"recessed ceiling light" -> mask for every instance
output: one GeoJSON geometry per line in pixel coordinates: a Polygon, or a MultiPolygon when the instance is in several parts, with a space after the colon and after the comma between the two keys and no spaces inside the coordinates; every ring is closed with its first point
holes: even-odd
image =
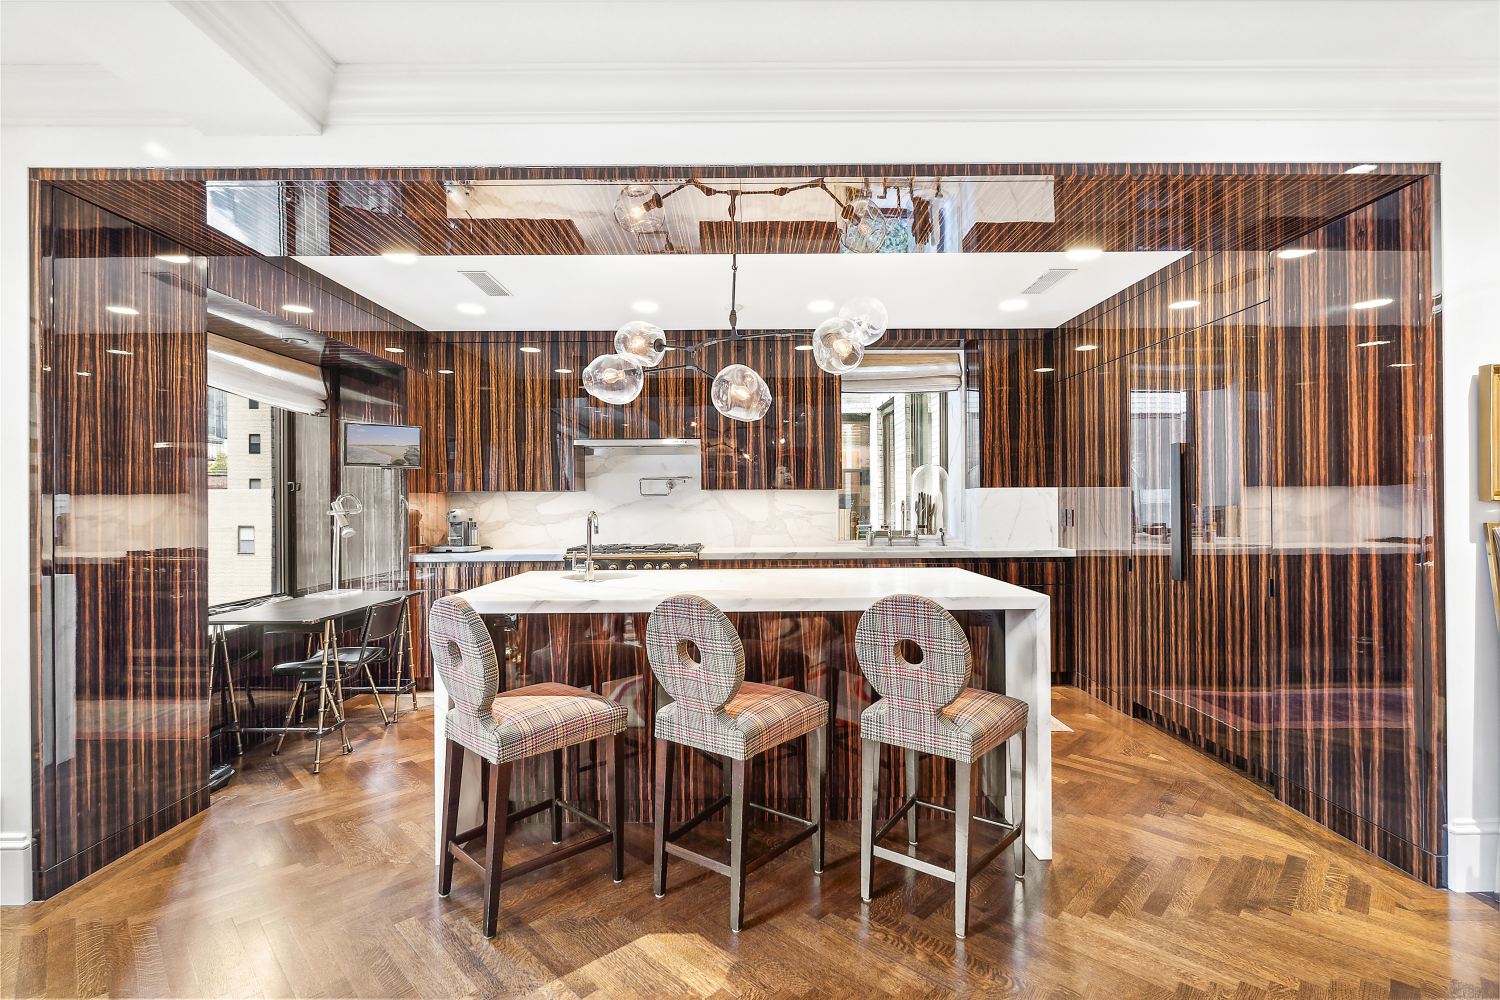
{"type": "Polygon", "coordinates": [[[173,447],[172,442],[161,441],[153,443],[153,449],[167,449],[173,447]]]}
{"type": "Polygon", "coordinates": [[[1413,367],[1415,363],[1394,363],[1388,366],[1390,367],[1397,368],[1413,367]]]}
{"type": "Polygon", "coordinates": [[[1296,248],[1280,251],[1276,257],[1283,259],[1294,259],[1313,254],[1317,250],[1310,248],[1296,248]]]}
{"type": "Polygon", "coordinates": [[[156,255],[156,259],[166,262],[176,264],[183,264],[190,263],[192,258],[188,255],[166,254],[161,255],[156,255]]]}
{"type": "Polygon", "coordinates": [[[1187,309],[1198,306],[1201,303],[1197,300],[1181,300],[1169,304],[1168,308],[1175,310],[1187,309]]]}
{"type": "Polygon", "coordinates": [[[1027,308],[1028,304],[1025,299],[1009,299],[999,303],[999,308],[1003,311],[1018,311],[1027,308]]]}
{"type": "Polygon", "coordinates": [[[522,346],[518,349],[524,353],[540,353],[541,349],[537,347],[528,345],[526,346],[522,346]]]}
{"type": "Polygon", "coordinates": [[[807,308],[811,311],[821,313],[831,311],[834,307],[834,303],[828,300],[815,300],[807,303],[807,308]]]}
{"type": "Polygon", "coordinates": [[[282,342],[291,345],[304,345],[308,343],[307,339],[292,337],[281,337],[282,342]]]}
{"type": "Polygon", "coordinates": [[[1079,345],[1074,348],[1076,352],[1083,352],[1096,350],[1099,345],[1087,344],[1079,345]]]}
{"type": "Polygon", "coordinates": [[[390,252],[382,254],[383,258],[393,263],[404,264],[410,264],[415,262],[417,255],[411,252],[390,252]]]}
{"type": "Polygon", "coordinates": [[[450,375],[454,373],[453,370],[445,369],[439,369],[437,374],[445,374],[450,375]]]}
{"type": "Polygon", "coordinates": [[[1348,169],[1343,173],[1350,174],[1363,174],[1375,171],[1377,168],[1377,164],[1361,164],[1348,169]]]}
{"type": "Polygon", "coordinates": [[[642,300],[632,303],[631,308],[637,312],[646,313],[653,313],[658,311],[659,306],[656,302],[642,300]]]}
{"type": "Polygon", "coordinates": [[[558,374],[570,374],[574,371],[572,369],[564,368],[557,368],[553,371],[558,374]]]}
{"type": "Polygon", "coordinates": [[[1350,308],[1361,309],[1375,308],[1391,304],[1393,300],[1390,298],[1377,298],[1354,303],[1350,308]]]}
{"type": "Polygon", "coordinates": [[[288,312],[299,314],[311,314],[314,310],[306,305],[296,304],[284,304],[283,309],[288,312]]]}
{"type": "Polygon", "coordinates": [[[125,306],[110,305],[105,307],[108,312],[121,315],[139,315],[139,311],[133,308],[125,306]]]}
{"type": "Polygon", "coordinates": [[[107,353],[115,354],[117,355],[132,356],[134,352],[118,349],[107,349],[107,353]]]}
{"type": "Polygon", "coordinates": [[[800,344],[795,346],[795,350],[802,351],[809,351],[813,350],[813,345],[809,344],[800,344]]]}
{"type": "Polygon", "coordinates": [[[52,370],[50,366],[42,366],[41,369],[42,371],[46,371],[50,372],[52,370]]]}
{"type": "Polygon", "coordinates": [[[1056,369],[1049,367],[1041,367],[1034,369],[1034,372],[1041,373],[1046,373],[1054,371],[1056,369]]]}
{"type": "Polygon", "coordinates": [[[86,371],[78,371],[74,373],[79,376],[88,377],[92,374],[86,371]]]}
{"type": "Polygon", "coordinates": [[[1101,249],[1093,248],[1081,247],[1068,250],[1066,256],[1068,259],[1076,261],[1086,261],[1095,259],[1101,256],[1103,252],[1101,249]]]}
{"type": "Polygon", "coordinates": [[[1392,342],[1389,340],[1373,340],[1359,343],[1355,346],[1364,347],[1386,345],[1392,342]]]}
{"type": "Polygon", "coordinates": [[[388,352],[393,353],[401,354],[405,353],[404,349],[396,347],[385,347],[384,350],[388,352]]]}
{"type": "Polygon", "coordinates": [[[782,438],[778,440],[780,444],[786,444],[786,438],[782,438]]]}
{"type": "Polygon", "coordinates": [[[462,313],[470,315],[481,315],[485,313],[484,307],[473,303],[459,303],[456,308],[462,313]]]}

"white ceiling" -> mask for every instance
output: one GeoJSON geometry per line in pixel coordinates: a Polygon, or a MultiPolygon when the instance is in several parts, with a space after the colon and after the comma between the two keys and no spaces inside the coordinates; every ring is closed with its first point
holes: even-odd
{"type": "MultiPolygon", "coordinates": [[[[928,0],[661,0],[446,2],[336,0],[7,0],[0,7],[0,118],[6,126],[190,125],[207,135],[313,135],[330,126],[608,121],[992,121],[1034,117],[1090,121],[1147,114],[1170,119],[1493,118],[1497,107],[1499,5],[1490,0],[1362,0],[1229,0],[1190,3],[1183,0],[928,0]]],[[[872,160],[911,145],[895,132],[874,135],[852,160],[872,160]]]]}
{"type": "MultiPolygon", "coordinates": [[[[646,319],[668,330],[728,329],[731,265],[729,255],[426,257],[402,264],[379,257],[301,257],[302,262],[430,331],[614,330],[632,319],[646,319]],[[488,297],[458,271],[486,270],[511,291],[513,297],[488,297]],[[462,302],[484,307],[484,315],[468,315],[457,309],[462,302]],[[654,313],[635,310],[636,302],[654,302],[659,308],[654,313]]],[[[822,299],[836,306],[857,295],[874,295],[887,305],[892,328],[1052,328],[1185,255],[1180,252],[1108,253],[1087,262],[1070,261],[1063,253],[741,255],[737,274],[740,329],[809,329],[832,313],[811,311],[808,304],[822,299]],[[1022,291],[1051,268],[1071,268],[1075,271],[1040,295],[1022,295],[1022,291]],[[1025,300],[1026,308],[1010,312],[999,308],[1000,301],[1025,300]]]]}

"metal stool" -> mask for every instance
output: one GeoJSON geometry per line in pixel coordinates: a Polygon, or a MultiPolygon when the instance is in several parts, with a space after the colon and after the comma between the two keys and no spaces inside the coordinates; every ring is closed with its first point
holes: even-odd
{"type": "Polygon", "coordinates": [[[955,883],[955,936],[964,938],[967,927],[969,879],[1009,845],[1016,845],[1016,879],[1024,879],[1025,779],[1027,703],[967,686],[973,662],[963,627],[937,603],[916,595],[896,595],[880,600],[861,616],[855,636],[856,655],[866,679],[883,698],[862,712],[860,723],[862,755],[861,804],[861,898],[871,899],[873,861],[875,856],[955,883]],[[1019,820],[1009,825],[974,816],[982,756],[1016,735],[1021,738],[1022,789],[1019,820]],[[952,813],[955,818],[955,869],[949,870],[877,845],[903,814],[908,817],[908,843],[917,844],[916,806],[952,813]],[[881,743],[902,747],[906,756],[907,798],[877,831],[874,826],[881,743]],[[917,799],[917,764],[919,753],[939,756],[956,761],[955,804],[953,810],[917,799]],[[1008,831],[996,845],[971,864],[970,818],[1008,831]]]}
{"type": "Polygon", "coordinates": [[[623,881],[623,775],[615,738],[626,726],[627,709],[590,692],[560,684],[535,684],[499,694],[499,664],[491,639],[479,615],[460,596],[435,600],[429,615],[429,636],[434,665],[456,706],[444,717],[447,746],[443,816],[443,849],[438,880],[439,897],[450,893],[455,860],[463,862],[484,879],[483,936],[493,937],[497,926],[499,888],[503,882],[609,842],[614,882],[623,881]],[[561,800],[560,762],[563,749],[595,740],[603,742],[609,819],[606,823],[561,800]],[[553,844],[561,841],[563,810],[605,831],[510,868],[504,868],[504,838],[512,823],[550,808],[553,844]],[[553,754],[553,795],[542,802],[510,814],[508,796],[513,763],[548,753],[553,754]],[[485,824],[466,831],[457,831],[460,788],[465,749],[479,755],[488,774],[485,824]],[[464,847],[482,833],[486,836],[482,862],[464,847]]]}
{"type": "Polygon", "coordinates": [[[811,836],[814,872],[823,872],[824,797],[822,788],[827,756],[828,702],[815,696],[770,685],[745,683],[745,653],[732,623],[711,603],[697,596],[681,595],[664,600],[649,617],[646,640],[647,651],[656,679],[674,700],[656,711],[655,848],[654,893],[659,898],[665,895],[668,853],[730,878],[730,928],[738,933],[744,922],[744,882],[746,875],[811,836]],[[746,801],[747,760],[805,734],[808,738],[807,763],[811,818],[806,819],[746,801]],[[727,759],[725,795],[673,831],[669,826],[673,784],[672,742],[727,759]],[[744,830],[747,807],[804,825],[803,829],[750,860],[745,859],[744,830]],[[674,841],[727,805],[730,848],[729,864],[677,845],[674,841]]]}

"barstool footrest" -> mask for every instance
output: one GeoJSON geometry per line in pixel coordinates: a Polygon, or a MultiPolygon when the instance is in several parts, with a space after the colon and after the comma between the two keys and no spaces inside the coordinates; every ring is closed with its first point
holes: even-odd
{"type": "MultiPolygon", "coordinates": [[[[977,815],[970,817],[973,821],[1009,831],[1015,828],[1013,824],[977,815]]],[[[956,809],[944,805],[918,800],[913,804],[952,815],[956,815],[956,809]]]]}
{"type": "Polygon", "coordinates": [[[666,837],[667,842],[674,841],[705,821],[717,812],[728,806],[731,800],[730,795],[724,795],[674,830],[667,832],[666,837]]]}
{"type": "Polygon", "coordinates": [[[952,883],[956,882],[956,874],[954,870],[946,869],[928,862],[875,844],[871,850],[874,856],[924,873],[947,881],[952,883]]]}
{"type": "Polygon", "coordinates": [[[728,864],[668,841],[664,846],[666,853],[695,864],[725,876],[731,876],[731,870],[728,864]]]}

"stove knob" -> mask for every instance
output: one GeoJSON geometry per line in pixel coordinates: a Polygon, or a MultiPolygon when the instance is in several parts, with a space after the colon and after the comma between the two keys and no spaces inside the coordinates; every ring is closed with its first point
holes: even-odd
{"type": "Polygon", "coordinates": [[[643,563],[641,568],[644,570],[650,570],[654,568],[649,562],[645,562],[647,563],[643,563]]]}
{"type": "Polygon", "coordinates": [[[612,562],[607,564],[606,568],[610,570],[616,570],[619,568],[618,563],[612,562]]]}
{"type": "Polygon", "coordinates": [[[686,569],[690,568],[688,562],[683,562],[678,565],[677,569],[686,569]]]}
{"type": "Polygon", "coordinates": [[[632,570],[636,568],[633,562],[625,564],[625,570],[632,570]]]}

